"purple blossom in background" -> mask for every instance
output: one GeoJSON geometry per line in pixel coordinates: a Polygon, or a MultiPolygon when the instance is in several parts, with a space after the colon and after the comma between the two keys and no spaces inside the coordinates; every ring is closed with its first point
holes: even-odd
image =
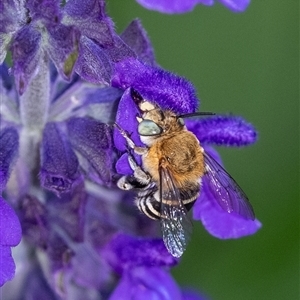
{"type": "MultiPolygon", "coordinates": [[[[104,0],[70,0],[64,5],[55,0],[41,0],[13,1],[3,0],[0,5],[2,14],[0,30],[0,97],[1,101],[0,118],[0,186],[2,194],[0,198],[0,285],[5,299],[133,299],[204,299],[194,293],[182,291],[168,271],[180,262],[168,253],[161,238],[157,224],[139,213],[133,202],[134,194],[119,190],[115,184],[122,174],[130,174],[124,140],[111,126],[116,122],[132,133],[132,138],[141,145],[136,129],[137,108],[131,96],[131,90],[135,89],[148,100],[164,108],[179,113],[195,112],[199,104],[194,87],[190,82],[157,66],[150,41],[140,22],[134,19],[120,36],[114,30],[114,24],[106,14],[104,0]],[[8,51],[12,56],[12,67],[8,68],[4,62],[8,51]],[[11,247],[15,247],[13,253],[12,260],[11,247]]],[[[217,153],[208,145],[240,146],[250,145],[256,141],[255,129],[241,118],[232,116],[217,116],[205,119],[188,121],[187,126],[196,135],[207,151],[216,157],[217,153]]],[[[261,225],[257,220],[253,222],[225,212],[215,203],[209,186],[204,183],[200,199],[196,202],[193,212],[194,220],[200,220],[210,233],[219,238],[235,238],[255,233],[261,225]]]]}
{"type": "Polygon", "coordinates": [[[199,4],[210,6],[214,5],[216,1],[219,2],[234,12],[241,12],[245,11],[250,3],[250,0],[216,0],[218,1],[212,0],[170,0],[172,1],[166,0],[135,0],[140,4],[146,8],[152,10],[158,11],[162,13],[171,14],[178,14],[188,12],[194,9],[195,6],[199,4]]]}

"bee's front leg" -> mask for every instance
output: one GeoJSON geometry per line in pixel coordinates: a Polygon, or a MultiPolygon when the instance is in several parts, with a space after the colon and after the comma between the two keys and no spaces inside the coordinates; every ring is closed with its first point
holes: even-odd
{"type": "Polygon", "coordinates": [[[125,139],[129,148],[133,150],[134,150],[135,153],[139,155],[143,155],[147,153],[148,149],[147,147],[139,147],[135,145],[134,141],[133,141],[128,133],[116,123],[115,124],[115,125],[118,129],[121,134],[125,139]]]}
{"type": "Polygon", "coordinates": [[[148,185],[151,180],[151,179],[150,175],[143,170],[138,164],[133,156],[130,152],[131,148],[136,154],[141,155],[145,154],[149,151],[147,147],[139,147],[135,145],[134,141],[133,141],[128,133],[116,123],[115,124],[115,125],[118,129],[123,137],[125,138],[128,148],[129,148],[127,152],[128,154],[128,161],[131,168],[134,174],[133,175],[133,179],[132,176],[125,176],[120,179],[118,183],[118,186],[123,189],[127,189],[138,188],[138,186],[144,186],[148,185]],[[138,183],[133,183],[136,181],[138,183]]]}

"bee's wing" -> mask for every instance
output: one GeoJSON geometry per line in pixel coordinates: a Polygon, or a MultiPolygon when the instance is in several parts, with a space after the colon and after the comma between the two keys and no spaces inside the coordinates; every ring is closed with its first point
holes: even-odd
{"type": "Polygon", "coordinates": [[[178,189],[175,184],[170,171],[166,168],[160,166],[160,184],[161,222],[161,226],[163,237],[164,242],[166,247],[171,254],[175,257],[180,257],[186,249],[188,241],[190,240],[192,229],[192,224],[187,214],[187,211],[184,206],[180,198],[180,193],[178,189]],[[167,204],[162,200],[172,200],[172,205],[167,204]]]}
{"type": "Polygon", "coordinates": [[[236,182],[225,170],[216,160],[211,157],[208,153],[204,152],[205,166],[206,171],[205,175],[208,180],[211,192],[212,192],[220,206],[229,213],[234,212],[242,216],[247,219],[255,219],[254,211],[246,195],[240,187],[236,182]]]}

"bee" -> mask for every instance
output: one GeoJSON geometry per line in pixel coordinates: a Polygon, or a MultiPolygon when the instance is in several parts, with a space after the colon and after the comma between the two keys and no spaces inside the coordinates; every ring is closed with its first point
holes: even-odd
{"type": "Polygon", "coordinates": [[[213,113],[193,113],[179,116],[169,110],[163,110],[159,107],[143,99],[139,93],[132,89],[131,96],[137,105],[141,115],[138,119],[138,133],[142,142],[146,146],[142,147],[136,146],[129,134],[117,124],[115,124],[126,141],[128,149],[128,160],[134,175],[123,176],[118,180],[118,187],[125,190],[137,189],[137,195],[135,202],[140,211],[150,218],[156,220],[160,220],[163,240],[168,252],[175,257],[180,257],[186,249],[192,230],[192,223],[188,216],[188,212],[200,195],[201,183],[203,176],[207,177],[211,190],[220,206],[228,213],[234,212],[247,219],[254,220],[255,216],[251,205],[246,195],[235,181],[218,162],[205,152],[196,136],[186,128],[183,118],[198,115],[209,115],[213,113]],[[140,155],[142,159],[142,166],[139,165],[134,157],[135,154],[140,155]]]}

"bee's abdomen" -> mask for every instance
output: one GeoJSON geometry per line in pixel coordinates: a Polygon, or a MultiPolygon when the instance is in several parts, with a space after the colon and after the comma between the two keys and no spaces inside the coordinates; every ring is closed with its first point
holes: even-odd
{"type": "Polygon", "coordinates": [[[137,207],[138,205],[139,210],[152,219],[159,220],[161,217],[161,201],[166,205],[173,206],[177,206],[182,203],[185,207],[188,212],[192,207],[197,199],[200,193],[200,189],[199,185],[196,185],[192,188],[188,189],[178,189],[180,193],[180,198],[181,202],[180,203],[179,199],[165,199],[159,200],[159,194],[158,189],[146,189],[139,192],[136,201],[137,207]]]}

